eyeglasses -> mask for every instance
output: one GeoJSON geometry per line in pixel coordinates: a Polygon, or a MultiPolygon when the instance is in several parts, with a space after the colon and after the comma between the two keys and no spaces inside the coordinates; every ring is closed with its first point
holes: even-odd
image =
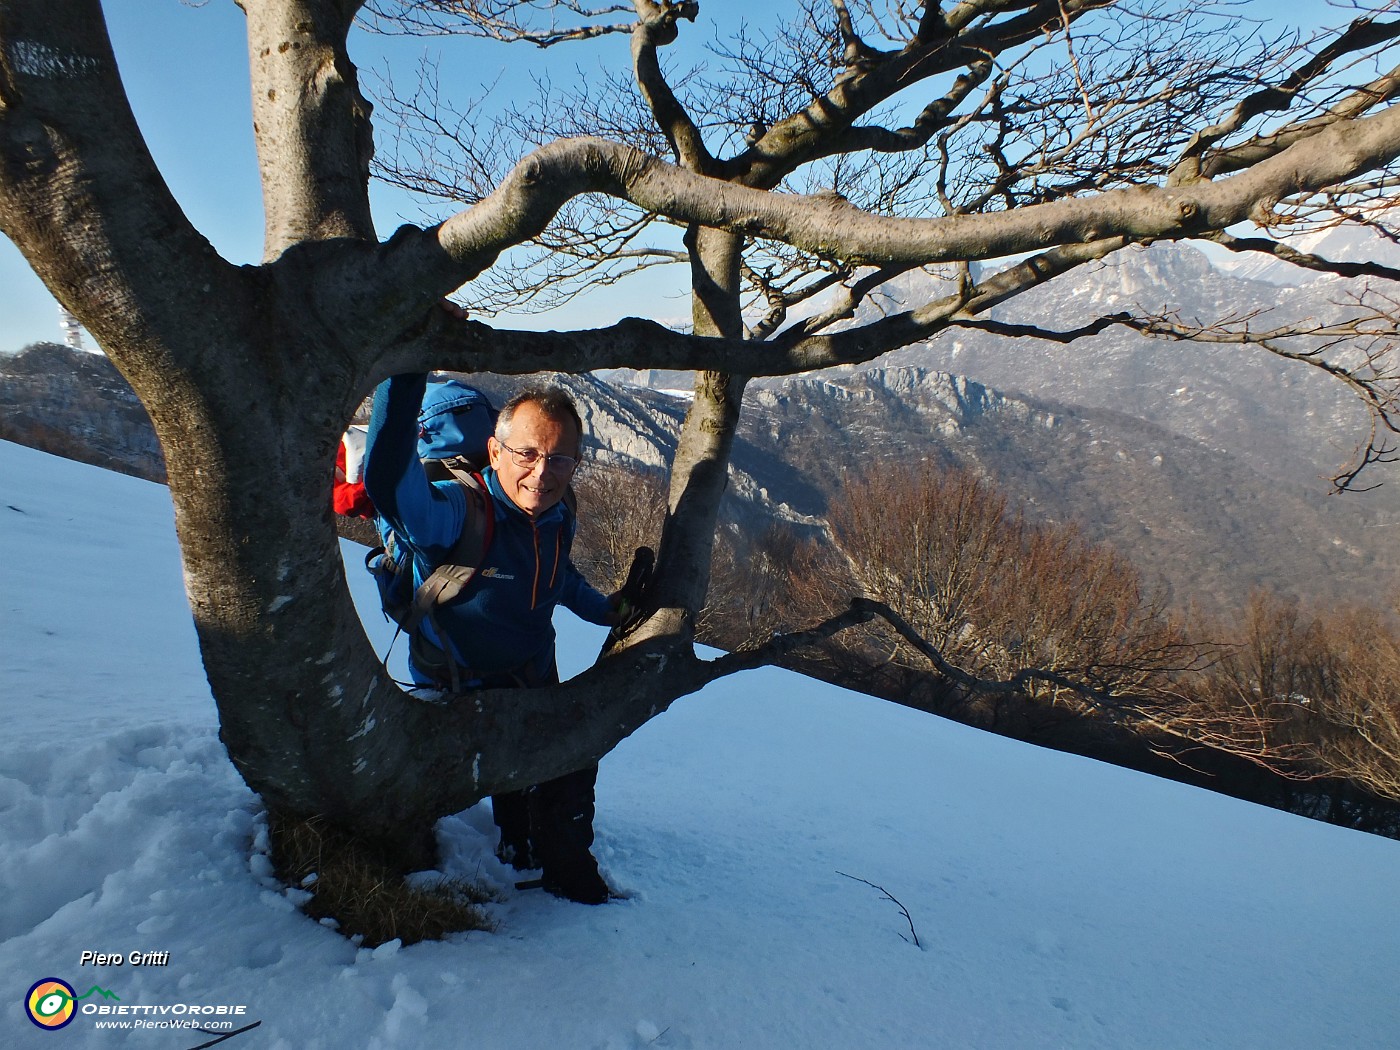
{"type": "Polygon", "coordinates": [[[579,459],[559,454],[545,454],[536,448],[515,449],[498,440],[498,444],[510,454],[515,464],[528,470],[532,469],[544,459],[546,470],[559,474],[568,474],[573,472],[579,464],[579,459]]]}

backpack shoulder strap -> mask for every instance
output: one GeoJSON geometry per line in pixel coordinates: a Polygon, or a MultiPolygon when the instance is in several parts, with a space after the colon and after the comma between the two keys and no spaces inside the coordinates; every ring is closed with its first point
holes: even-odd
{"type": "Polygon", "coordinates": [[[445,561],[435,569],[416,590],[408,619],[403,626],[411,633],[423,618],[431,613],[432,609],[456,598],[477,573],[494,536],[495,515],[493,502],[479,473],[452,470],[453,475],[464,490],[466,512],[461,534],[445,561]]]}

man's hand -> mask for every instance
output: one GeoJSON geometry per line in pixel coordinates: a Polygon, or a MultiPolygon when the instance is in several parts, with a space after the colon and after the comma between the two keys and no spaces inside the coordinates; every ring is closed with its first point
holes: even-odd
{"type": "Polygon", "coordinates": [[[626,580],[621,588],[607,599],[614,610],[613,636],[623,637],[647,616],[649,611],[647,596],[655,559],[654,553],[649,547],[640,547],[636,551],[626,580]]]}
{"type": "Polygon", "coordinates": [[[621,589],[608,596],[608,602],[611,608],[611,612],[607,619],[607,624],[612,627],[618,627],[625,623],[635,610],[635,602],[621,589]]]}

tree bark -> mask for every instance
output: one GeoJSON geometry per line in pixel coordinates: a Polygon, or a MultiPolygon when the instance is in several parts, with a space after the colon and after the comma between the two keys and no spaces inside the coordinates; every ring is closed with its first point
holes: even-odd
{"type": "MultiPolygon", "coordinates": [[[[671,473],[670,510],[663,533],[658,561],[659,601],[663,608],[684,611],[687,633],[705,600],[719,508],[728,483],[729,460],[738,424],[746,377],[703,369],[696,374],[693,399],[680,434],[671,473]]],[[[743,328],[738,291],[741,239],[730,234],[693,228],[686,239],[691,253],[692,285],[692,314],[696,333],[740,340],[743,328]]]]}
{"type": "Polygon", "coordinates": [[[346,35],[362,0],[239,0],[246,16],[253,88],[252,106],[265,212],[265,260],[271,260],[304,241],[320,241],[335,237],[374,238],[367,191],[372,144],[369,120],[371,106],[358,90],[356,71],[346,51],[346,35]]]}

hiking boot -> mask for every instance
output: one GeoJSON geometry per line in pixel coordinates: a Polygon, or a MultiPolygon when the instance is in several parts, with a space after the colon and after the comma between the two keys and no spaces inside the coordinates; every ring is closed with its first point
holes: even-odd
{"type": "Polygon", "coordinates": [[[503,838],[495,849],[495,857],[504,864],[508,864],[516,870],[534,869],[540,867],[530,849],[528,842],[508,842],[503,838]]]}
{"type": "Polygon", "coordinates": [[[543,889],[555,896],[582,904],[597,905],[608,902],[611,890],[597,871],[596,863],[590,853],[587,857],[587,863],[576,863],[565,866],[545,869],[541,884],[543,889]]]}

